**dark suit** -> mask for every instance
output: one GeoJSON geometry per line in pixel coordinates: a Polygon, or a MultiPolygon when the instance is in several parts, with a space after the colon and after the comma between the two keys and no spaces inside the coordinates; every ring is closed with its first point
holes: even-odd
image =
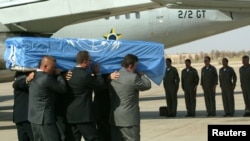
{"type": "Polygon", "coordinates": [[[196,69],[192,67],[188,68],[186,68],[182,70],[181,76],[181,80],[182,88],[184,92],[186,107],[187,111],[187,115],[190,116],[195,116],[196,104],[196,88],[199,82],[199,78],[198,73],[196,69]]]}
{"type": "Polygon", "coordinates": [[[179,84],[180,80],[178,72],[176,68],[172,66],[167,68],[166,67],[165,77],[164,75],[163,81],[164,91],[165,89],[166,100],[168,111],[168,115],[166,116],[175,117],[177,113],[177,107],[178,103],[177,98],[177,93],[179,88],[179,84]]]}
{"type": "Polygon", "coordinates": [[[110,141],[111,139],[111,135],[109,122],[110,108],[110,100],[109,89],[110,81],[108,78],[109,74],[105,74],[101,75],[103,76],[105,82],[105,86],[97,89],[94,89],[94,106],[95,116],[97,127],[97,129],[99,137],[99,141],[110,141]]]}
{"type": "Polygon", "coordinates": [[[104,83],[104,81],[101,75],[93,76],[89,73],[88,73],[86,69],[79,67],[75,67],[72,71],[72,76],[70,80],[68,82],[70,89],[72,92],[74,98],[67,108],[67,118],[68,122],[72,124],[76,140],[79,140],[79,134],[84,137],[86,141],[88,141],[97,140],[98,138],[95,121],[94,113],[92,95],[94,87],[95,88],[102,87],[104,83]]]}
{"type": "Polygon", "coordinates": [[[28,75],[28,73],[16,72],[15,80],[13,84],[14,92],[14,98],[13,117],[13,121],[16,125],[18,134],[18,140],[21,141],[33,141],[33,136],[31,126],[29,121],[28,120],[28,110],[29,92],[29,87],[27,83],[26,85],[26,75],[28,75]]]}
{"type": "Polygon", "coordinates": [[[139,91],[142,91],[147,90],[151,88],[151,83],[149,79],[144,76],[140,76],[135,73],[131,72],[129,72],[124,68],[123,68],[119,70],[120,75],[118,79],[117,80],[113,80],[112,79],[110,92],[111,96],[111,102],[110,123],[112,127],[111,130],[112,137],[112,141],[124,141],[122,140],[131,141],[139,141],[140,139],[140,121],[139,98],[139,91]]]}
{"type": "Polygon", "coordinates": [[[32,128],[34,136],[35,139],[39,141],[57,141],[59,140],[59,136],[58,131],[56,125],[55,104],[56,93],[57,94],[61,94],[66,92],[66,84],[64,79],[60,76],[57,77],[53,75],[50,75],[46,73],[41,71],[37,71],[34,78],[30,84],[30,89],[29,87],[30,92],[29,99],[29,105],[28,118],[29,120],[32,124],[32,128]]]}
{"type": "Polygon", "coordinates": [[[234,89],[236,85],[237,77],[235,72],[233,68],[228,66],[229,67],[223,68],[225,67],[220,68],[219,73],[219,79],[220,85],[222,92],[222,96],[224,111],[226,115],[228,115],[233,116],[235,111],[234,93],[234,89]]]}
{"type": "Polygon", "coordinates": [[[215,116],[216,114],[216,108],[215,93],[215,89],[214,89],[218,83],[218,76],[217,71],[215,67],[211,65],[210,65],[207,67],[204,66],[201,70],[201,85],[203,89],[204,93],[205,104],[206,106],[206,110],[208,114],[208,116],[215,116]]]}
{"type": "Polygon", "coordinates": [[[74,140],[73,135],[71,128],[66,119],[66,112],[69,99],[70,101],[69,92],[66,93],[62,94],[56,94],[55,108],[56,120],[56,124],[58,128],[59,133],[61,141],[72,141],[74,140]]]}
{"type": "Polygon", "coordinates": [[[250,113],[250,65],[246,65],[248,66],[241,66],[239,70],[240,76],[241,89],[242,89],[243,96],[245,107],[245,115],[246,113],[249,117],[250,113]]]}

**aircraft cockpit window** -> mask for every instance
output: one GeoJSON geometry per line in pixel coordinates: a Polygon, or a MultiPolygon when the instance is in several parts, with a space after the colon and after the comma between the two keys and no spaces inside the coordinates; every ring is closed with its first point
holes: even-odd
{"type": "Polygon", "coordinates": [[[137,12],[135,13],[136,19],[140,19],[140,14],[141,13],[137,12]]]}

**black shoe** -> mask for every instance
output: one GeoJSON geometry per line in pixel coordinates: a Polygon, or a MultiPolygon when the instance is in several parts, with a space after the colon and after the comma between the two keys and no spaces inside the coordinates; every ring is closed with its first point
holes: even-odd
{"type": "Polygon", "coordinates": [[[246,113],[242,116],[246,117],[250,117],[250,113],[246,113]]]}
{"type": "Polygon", "coordinates": [[[215,117],[217,115],[215,114],[208,114],[207,117],[215,117]]]}
{"type": "Polygon", "coordinates": [[[169,115],[166,116],[168,117],[175,117],[177,116],[173,114],[169,114],[169,115]]]}
{"type": "Polygon", "coordinates": [[[233,117],[234,115],[235,114],[228,113],[222,116],[227,117],[233,117]]]}
{"type": "Polygon", "coordinates": [[[195,117],[195,115],[193,114],[189,114],[185,115],[185,117],[195,117]]]}
{"type": "Polygon", "coordinates": [[[214,117],[216,116],[216,114],[212,114],[209,116],[214,117]]]}

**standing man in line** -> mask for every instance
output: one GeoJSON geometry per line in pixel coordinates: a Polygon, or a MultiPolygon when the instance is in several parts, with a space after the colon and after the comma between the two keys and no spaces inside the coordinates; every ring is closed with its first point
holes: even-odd
{"type": "Polygon", "coordinates": [[[243,66],[241,66],[239,70],[240,76],[241,87],[243,95],[243,97],[245,105],[245,112],[243,116],[248,117],[250,117],[250,69],[249,60],[249,56],[246,56],[246,55],[242,57],[242,62],[243,66]]]}
{"type": "Polygon", "coordinates": [[[205,106],[206,104],[207,117],[212,117],[216,116],[216,100],[215,102],[216,85],[218,85],[218,77],[217,70],[214,66],[210,64],[210,58],[209,56],[205,56],[204,58],[204,62],[205,66],[201,69],[201,85],[204,92],[205,106]]]}
{"type": "Polygon", "coordinates": [[[14,93],[14,97],[13,116],[13,122],[16,124],[18,136],[18,141],[34,141],[30,122],[28,120],[28,113],[29,93],[29,84],[34,77],[34,72],[21,72],[17,71],[15,74],[15,79],[13,85],[14,93]]]}
{"type": "Polygon", "coordinates": [[[184,92],[185,100],[186,105],[187,113],[186,117],[195,117],[196,103],[196,98],[197,86],[199,82],[199,78],[197,70],[191,66],[191,61],[190,59],[186,59],[185,62],[186,68],[182,70],[181,76],[181,80],[182,88],[184,92]]]}
{"type": "Polygon", "coordinates": [[[104,86],[104,82],[103,78],[100,73],[98,64],[93,65],[92,68],[93,74],[87,70],[89,68],[90,64],[91,57],[87,51],[79,51],[76,57],[77,66],[72,70],[72,75],[68,81],[68,82],[73,98],[69,105],[67,109],[67,119],[68,121],[71,125],[75,140],[76,141],[81,141],[81,138],[84,137],[85,141],[99,141],[99,139],[94,115],[93,98],[93,89],[97,89],[104,86]]]}
{"type": "Polygon", "coordinates": [[[60,140],[57,127],[56,125],[55,104],[56,94],[61,94],[65,93],[67,89],[66,84],[66,83],[63,77],[59,75],[59,70],[58,72],[55,68],[56,64],[56,60],[53,57],[49,56],[44,56],[41,61],[39,69],[36,72],[34,78],[30,83],[29,92],[30,92],[29,97],[29,105],[28,118],[31,123],[33,133],[35,141],[58,141],[60,140]]]}
{"type": "Polygon", "coordinates": [[[227,58],[223,58],[222,61],[222,66],[219,71],[219,80],[222,93],[222,99],[223,103],[224,111],[225,112],[224,117],[228,117],[228,116],[232,117],[233,116],[235,111],[234,94],[234,90],[236,85],[237,77],[235,72],[233,68],[229,66],[228,65],[228,60],[227,58]]]}
{"type": "Polygon", "coordinates": [[[118,71],[120,75],[116,80],[112,80],[110,89],[111,101],[111,114],[110,112],[111,133],[112,141],[140,141],[140,121],[139,98],[139,91],[143,91],[151,89],[151,81],[141,73],[135,73],[138,61],[138,57],[132,54],[127,54],[124,59],[122,63],[122,68],[118,71]]]}
{"type": "Polygon", "coordinates": [[[166,58],[166,70],[165,75],[163,79],[163,83],[165,91],[166,99],[168,114],[165,116],[170,117],[176,117],[177,111],[177,93],[179,88],[179,84],[180,80],[178,72],[176,68],[172,66],[172,60],[170,58],[166,58]]]}

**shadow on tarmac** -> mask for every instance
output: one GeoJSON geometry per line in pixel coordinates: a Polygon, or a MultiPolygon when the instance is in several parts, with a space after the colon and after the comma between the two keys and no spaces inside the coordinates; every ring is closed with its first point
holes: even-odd
{"type": "MultiPolygon", "coordinates": [[[[161,95],[163,96],[148,97],[142,97],[141,96],[140,101],[149,101],[156,100],[160,100],[164,99],[165,101],[166,96],[165,98],[165,94],[161,95]]],[[[196,97],[198,98],[199,97],[204,97],[204,94],[202,93],[197,93],[196,97]]],[[[178,100],[180,98],[184,98],[184,95],[177,95],[178,100]]],[[[235,92],[233,93],[235,94],[242,94],[242,91],[237,91],[235,92]]],[[[216,97],[218,95],[223,95],[220,93],[216,93],[216,97]]]]}
{"type": "Polygon", "coordinates": [[[3,110],[12,110],[13,108],[13,106],[0,106],[0,111],[3,110]]]}
{"type": "Polygon", "coordinates": [[[4,96],[0,96],[0,102],[9,101],[7,100],[11,100],[15,97],[8,95],[2,95],[4,96]]]}
{"type": "Polygon", "coordinates": [[[16,126],[15,125],[11,125],[9,126],[0,126],[0,130],[5,130],[16,129],[16,126]]]}
{"type": "Polygon", "coordinates": [[[11,112],[4,112],[0,111],[0,117],[1,121],[12,121],[13,114],[12,110],[11,112]]]}
{"type": "MultiPolygon", "coordinates": [[[[216,112],[216,116],[212,117],[208,117],[205,115],[207,115],[206,111],[198,111],[200,110],[196,111],[196,116],[194,117],[185,117],[186,113],[186,111],[177,111],[177,115],[176,117],[172,117],[160,116],[159,111],[143,111],[139,112],[141,113],[141,119],[178,119],[189,118],[187,119],[194,118],[228,118],[223,116],[224,115],[224,111],[222,110],[217,110],[216,112]]],[[[243,117],[244,111],[245,110],[235,110],[235,113],[233,117],[243,117]]],[[[247,116],[246,118],[248,118],[247,116]]]]}

